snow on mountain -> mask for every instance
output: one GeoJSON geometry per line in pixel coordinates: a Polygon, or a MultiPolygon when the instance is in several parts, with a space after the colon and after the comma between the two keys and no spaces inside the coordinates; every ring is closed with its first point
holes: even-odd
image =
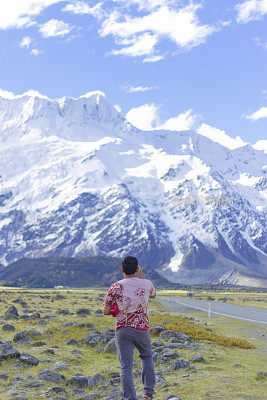
{"type": "Polygon", "coordinates": [[[235,138],[233,138],[227,135],[224,130],[223,130],[216,128],[204,123],[202,123],[196,132],[200,134],[207,137],[213,141],[222,145],[232,150],[242,146],[245,146],[246,144],[239,136],[235,138]]]}
{"type": "Polygon", "coordinates": [[[248,144],[231,150],[194,131],[175,132],[160,130],[142,132],[129,124],[121,113],[107,101],[101,92],[91,92],[77,99],[66,97],[54,100],[28,92],[24,95],[0,99],[0,263],[5,265],[22,257],[107,255],[121,256],[127,253],[136,254],[141,262],[149,264],[173,281],[186,283],[223,282],[255,284],[265,284],[266,274],[266,154],[248,144]]]}

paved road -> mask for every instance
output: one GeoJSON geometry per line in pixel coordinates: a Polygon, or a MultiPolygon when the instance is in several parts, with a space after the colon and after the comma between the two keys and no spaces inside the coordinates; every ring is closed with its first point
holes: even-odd
{"type": "Polygon", "coordinates": [[[221,302],[211,301],[212,302],[201,300],[193,300],[182,298],[178,298],[163,296],[159,296],[159,300],[164,300],[164,303],[169,305],[169,310],[170,308],[174,311],[181,312],[182,307],[184,312],[186,308],[195,309],[201,311],[208,312],[210,303],[211,309],[211,315],[215,314],[236,319],[243,320],[249,322],[256,323],[262,325],[267,325],[267,310],[262,309],[253,307],[240,306],[221,302]]]}

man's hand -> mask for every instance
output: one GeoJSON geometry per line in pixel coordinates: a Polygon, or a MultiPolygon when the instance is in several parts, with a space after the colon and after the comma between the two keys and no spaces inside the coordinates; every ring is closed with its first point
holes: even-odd
{"type": "Polygon", "coordinates": [[[137,271],[137,275],[136,276],[141,279],[145,279],[142,273],[142,268],[139,266],[138,265],[137,271]]]}
{"type": "Polygon", "coordinates": [[[102,313],[105,315],[110,315],[110,307],[106,305],[102,308],[102,313]]]}

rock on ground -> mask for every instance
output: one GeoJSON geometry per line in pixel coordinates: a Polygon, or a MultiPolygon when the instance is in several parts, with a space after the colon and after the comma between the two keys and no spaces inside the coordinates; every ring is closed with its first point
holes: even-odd
{"type": "Polygon", "coordinates": [[[0,350],[1,348],[0,357],[0,361],[8,359],[17,358],[21,357],[20,356],[20,352],[17,349],[13,348],[13,346],[9,343],[3,343],[1,344],[0,345],[0,350]]]}
{"type": "Polygon", "coordinates": [[[56,383],[60,383],[65,381],[65,376],[53,371],[49,370],[45,370],[39,374],[38,377],[39,379],[48,381],[56,383]]]}
{"type": "Polygon", "coordinates": [[[25,353],[21,353],[20,356],[20,360],[21,362],[31,366],[37,366],[39,363],[39,359],[29,354],[25,353]]]}

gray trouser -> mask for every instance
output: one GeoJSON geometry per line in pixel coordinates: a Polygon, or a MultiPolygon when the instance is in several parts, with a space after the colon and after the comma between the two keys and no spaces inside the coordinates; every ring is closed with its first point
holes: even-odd
{"type": "Polygon", "coordinates": [[[123,400],[137,400],[132,373],[133,363],[133,351],[135,346],[138,349],[140,358],[141,358],[143,367],[142,380],[144,388],[144,394],[153,397],[155,381],[155,375],[150,336],[149,332],[144,332],[126,327],[121,327],[116,331],[115,338],[115,342],[121,367],[121,379],[123,391],[123,400]]]}

